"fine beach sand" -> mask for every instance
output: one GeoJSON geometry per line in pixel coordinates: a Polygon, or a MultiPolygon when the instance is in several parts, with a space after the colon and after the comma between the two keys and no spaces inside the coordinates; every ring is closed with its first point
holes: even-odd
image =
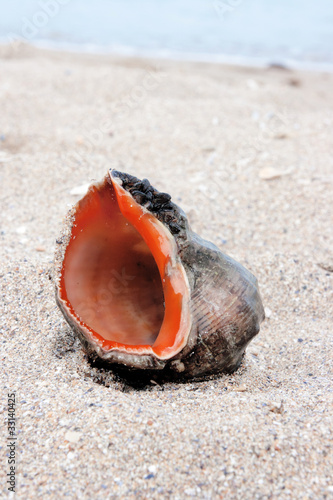
{"type": "MultiPolygon", "coordinates": [[[[17,465],[16,498],[131,499],[161,498],[238,499],[333,499],[332,413],[333,219],[333,74],[300,73],[279,68],[253,69],[194,63],[121,59],[109,56],[81,55],[41,51],[28,46],[0,47],[1,282],[1,376],[3,424],[7,414],[7,394],[16,391],[17,465]],[[87,182],[102,178],[111,166],[148,179],[159,189],[170,193],[188,215],[194,230],[251,270],[257,276],[267,316],[260,333],[250,345],[241,368],[235,373],[203,382],[154,384],[139,390],[91,366],[55,304],[51,275],[55,241],[68,208],[79,199],[87,182]]],[[[6,460],[7,426],[1,424],[1,493],[5,499],[8,493],[5,476],[10,470],[6,460]]]]}

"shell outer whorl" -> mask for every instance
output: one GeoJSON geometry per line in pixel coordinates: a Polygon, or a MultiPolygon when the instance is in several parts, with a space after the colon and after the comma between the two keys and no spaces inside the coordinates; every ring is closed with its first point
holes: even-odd
{"type": "Polygon", "coordinates": [[[192,305],[193,322],[196,327],[197,338],[194,348],[188,353],[183,352],[182,362],[185,367],[184,372],[184,377],[199,377],[208,373],[230,372],[235,370],[239,366],[248,343],[259,331],[260,324],[264,318],[264,312],[256,278],[240,264],[221,252],[215,245],[202,239],[196,234],[190,231],[186,242],[182,245],[179,254],[188,275],[192,291],[191,297],[192,305]]]}

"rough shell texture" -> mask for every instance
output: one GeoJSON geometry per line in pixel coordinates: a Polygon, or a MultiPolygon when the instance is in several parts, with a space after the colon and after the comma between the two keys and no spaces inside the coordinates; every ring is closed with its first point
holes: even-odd
{"type": "Polygon", "coordinates": [[[158,371],[176,377],[184,378],[199,377],[224,371],[231,372],[238,368],[248,344],[259,331],[260,323],[265,318],[256,278],[241,265],[223,253],[213,244],[204,240],[192,231],[184,212],[170,200],[170,196],[155,190],[145,178],[143,181],[124,173],[112,171],[104,182],[109,182],[111,178],[120,180],[123,188],[130,193],[133,199],[156,217],[172,234],[176,244],[177,257],[181,262],[186,273],[190,294],[191,323],[185,346],[168,359],[160,359],[152,354],[134,354],[114,349],[107,351],[91,339],[68,311],[60,297],[60,281],[64,256],[71,237],[71,233],[78,205],[71,210],[66,220],[64,233],[57,243],[57,249],[55,263],[55,277],[57,302],[66,319],[80,339],[86,351],[91,358],[100,360],[111,365],[121,365],[130,369],[158,371]]]}

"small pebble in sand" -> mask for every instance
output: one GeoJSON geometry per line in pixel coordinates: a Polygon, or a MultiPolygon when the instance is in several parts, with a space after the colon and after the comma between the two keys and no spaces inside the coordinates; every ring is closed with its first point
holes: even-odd
{"type": "Polygon", "coordinates": [[[246,385],[241,385],[237,387],[236,386],[235,391],[239,392],[243,392],[247,391],[247,389],[246,385]]]}
{"type": "Polygon", "coordinates": [[[290,172],[282,171],[280,171],[277,169],[273,167],[263,167],[259,172],[259,177],[264,180],[272,180],[277,179],[284,175],[286,175],[290,172]]]}
{"type": "Polygon", "coordinates": [[[270,403],[269,410],[270,411],[274,413],[283,414],[285,410],[284,409],[284,404],[283,399],[280,404],[274,403],[275,402],[270,403]]]}
{"type": "Polygon", "coordinates": [[[68,441],[72,443],[76,443],[80,440],[81,436],[81,434],[80,432],[72,431],[67,431],[65,435],[66,442],[67,441],[68,441]]]}
{"type": "Polygon", "coordinates": [[[270,308],[266,307],[265,310],[265,316],[266,318],[270,318],[272,314],[272,312],[270,308]]]}

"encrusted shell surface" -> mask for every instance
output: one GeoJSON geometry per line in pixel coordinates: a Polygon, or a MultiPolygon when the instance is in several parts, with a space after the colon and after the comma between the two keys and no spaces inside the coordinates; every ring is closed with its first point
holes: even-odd
{"type": "Polygon", "coordinates": [[[132,196],[134,202],[140,204],[144,213],[149,213],[162,223],[175,242],[175,258],[181,263],[186,275],[185,279],[189,292],[189,318],[188,333],[183,348],[169,357],[162,359],[152,353],[140,354],[117,349],[107,350],[94,340],[68,308],[61,296],[61,280],[65,253],[71,238],[72,230],[79,204],[72,209],[67,218],[63,235],[58,241],[55,262],[55,278],[57,302],[66,319],[80,339],[90,357],[101,360],[110,365],[121,365],[130,369],[159,371],[171,376],[188,378],[200,377],[225,371],[233,372],[240,364],[247,345],[259,331],[260,325],[264,318],[264,311],[256,278],[240,264],[220,251],[215,245],[203,239],[191,230],[186,214],[170,200],[170,196],[154,189],[146,179],[142,181],[126,173],[111,171],[102,183],[95,185],[95,190],[106,183],[118,181],[122,187],[132,196]],[[147,199],[146,193],[152,193],[147,199]]]}

